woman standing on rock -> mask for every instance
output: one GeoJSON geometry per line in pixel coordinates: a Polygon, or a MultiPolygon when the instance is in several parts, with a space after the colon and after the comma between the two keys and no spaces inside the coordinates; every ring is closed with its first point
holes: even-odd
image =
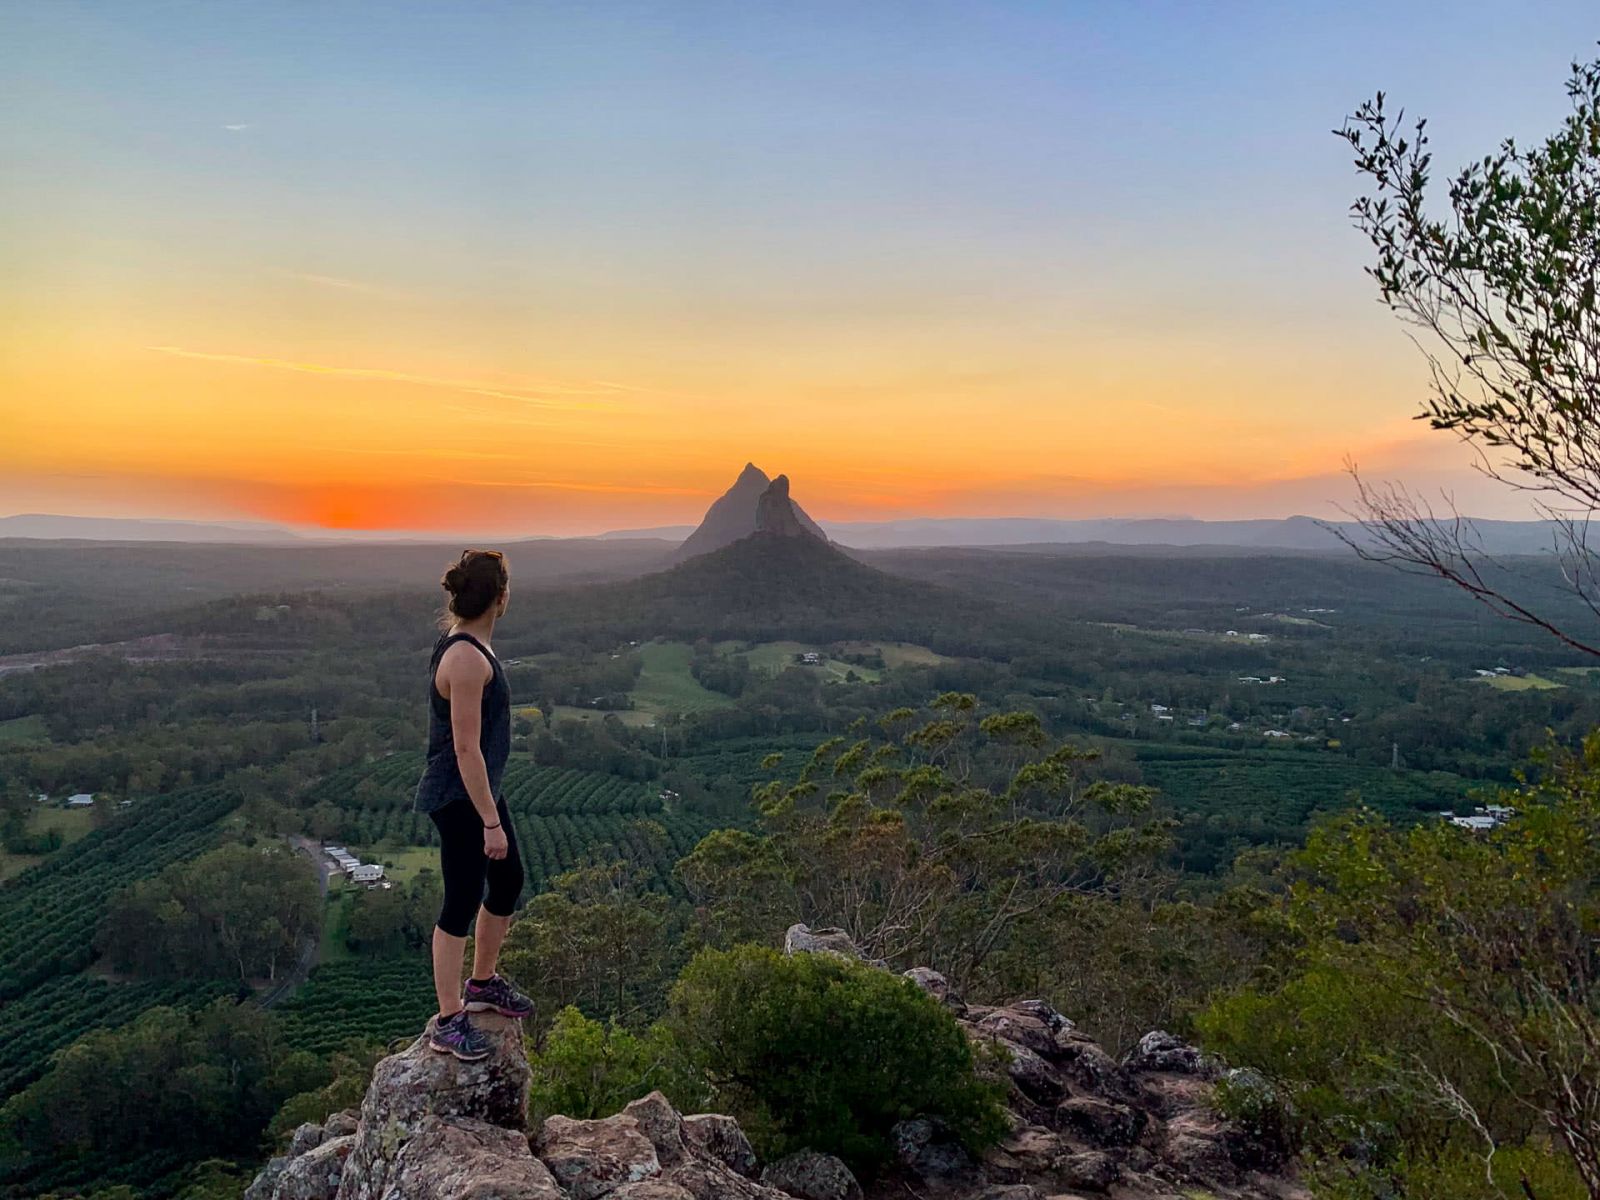
{"type": "Polygon", "coordinates": [[[491,1044],[470,1022],[469,1011],[491,1011],[522,1019],[532,1014],[532,1002],[495,971],[499,953],[524,881],[514,828],[501,791],[501,781],[510,750],[511,726],[510,694],[503,668],[490,648],[494,626],[509,602],[509,575],[504,555],[494,550],[466,550],[440,581],[450,597],[430,663],[429,730],[426,766],[417,788],[415,808],[429,814],[439,831],[444,900],[432,940],[433,973],[439,1008],[430,1032],[431,1048],[471,1062],[488,1056],[491,1044]],[[475,913],[477,917],[473,972],[462,993],[461,980],[465,941],[475,913]]]}

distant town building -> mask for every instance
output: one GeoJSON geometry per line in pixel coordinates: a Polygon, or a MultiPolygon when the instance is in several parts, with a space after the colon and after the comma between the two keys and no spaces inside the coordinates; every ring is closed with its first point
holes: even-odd
{"type": "Polygon", "coordinates": [[[381,864],[372,863],[370,864],[358,864],[350,873],[350,878],[356,883],[373,883],[383,879],[384,869],[381,864]]]}
{"type": "Polygon", "coordinates": [[[78,793],[70,796],[66,802],[66,806],[70,808],[78,808],[91,807],[94,803],[94,795],[87,793],[78,793]]]}
{"type": "Polygon", "coordinates": [[[1477,832],[1485,832],[1506,824],[1515,817],[1516,811],[1508,806],[1491,804],[1475,808],[1472,814],[1464,816],[1458,815],[1448,810],[1442,811],[1439,815],[1455,826],[1477,832]]]}

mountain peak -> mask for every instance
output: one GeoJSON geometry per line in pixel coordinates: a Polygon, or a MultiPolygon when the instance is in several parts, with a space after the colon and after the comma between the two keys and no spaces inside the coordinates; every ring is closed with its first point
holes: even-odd
{"type": "Polygon", "coordinates": [[[791,498],[789,480],[784,474],[772,479],[752,462],[747,462],[732,486],[710,506],[699,526],[680,546],[676,556],[679,561],[715,551],[762,530],[761,517],[764,502],[771,510],[767,532],[805,532],[825,542],[828,538],[791,498]],[[773,488],[777,488],[776,498],[769,501],[765,499],[773,488]]]}
{"type": "Polygon", "coordinates": [[[811,536],[811,531],[802,523],[789,494],[789,481],[786,475],[780,474],[770,484],[758,499],[755,521],[755,533],[787,537],[811,536]]]}

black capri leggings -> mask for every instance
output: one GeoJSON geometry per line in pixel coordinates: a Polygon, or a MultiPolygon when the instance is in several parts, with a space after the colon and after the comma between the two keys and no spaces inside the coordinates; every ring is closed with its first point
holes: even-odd
{"type": "Polygon", "coordinates": [[[444,899],[437,926],[451,936],[466,937],[480,905],[494,916],[509,916],[515,911],[525,881],[516,834],[503,797],[497,799],[497,814],[507,837],[508,851],[504,859],[490,860],[483,852],[484,825],[473,803],[464,796],[429,814],[440,833],[444,899]]]}

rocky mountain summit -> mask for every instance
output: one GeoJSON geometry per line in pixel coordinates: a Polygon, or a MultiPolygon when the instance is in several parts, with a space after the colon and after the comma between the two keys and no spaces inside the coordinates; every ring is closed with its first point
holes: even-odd
{"type": "MultiPolygon", "coordinates": [[[[271,1161],[245,1194],[248,1200],[753,1200],[997,1200],[1308,1200],[1272,1144],[1215,1111],[1214,1090],[1225,1077],[1232,1087],[1255,1085],[1167,1033],[1151,1032],[1120,1063],[1043,1001],[1026,1000],[1000,1007],[966,1005],[937,972],[919,967],[904,976],[946,1005],[974,1043],[1000,1051],[1009,1086],[1010,1134],[979,1160],[926,1118],[905,1119],[893,1131],[895,1162],[866,1190],[835,1157],[805,1150],[763,1166],[734,1118],[716,1114],[681,1114],[657,1091],[600,1120],[575,1120],[558,1114],[529,1129],[527,1103],[530,1070],[519,1023],[488,1015],[479,1019],[495,1045],[491,1058],[470,1065],[429,1050],[425,1037],[379,1063],[361,1108],[297,1129],[287,1153],[271,1161]]],[[[858,955],[843,933],[795,926],[785,943],[787,952],[858,955]]]]}
{"type": "Polygon", "coordinates": [[[710,506],[700,524],[680,546],[674,555],[678,561],[713,552],[751,535],[758,530],[764,498],[778,481],[782,481],[781,494],[792,507],[793,521],[803,530],[823,541],[828,541],[826,534],[798,505],[788,498],[789,484],[786,475],[774,480],[752,463],[747,463],[733,485],[710,506]]]}
{"type": "Polygon", "coordinates": [[[759,497],[756,510],[755,533],[759,535],[790,537],[815,536],[790,496],[790,484],[786,475],[780,474],[770,484],[759,497]]]}

